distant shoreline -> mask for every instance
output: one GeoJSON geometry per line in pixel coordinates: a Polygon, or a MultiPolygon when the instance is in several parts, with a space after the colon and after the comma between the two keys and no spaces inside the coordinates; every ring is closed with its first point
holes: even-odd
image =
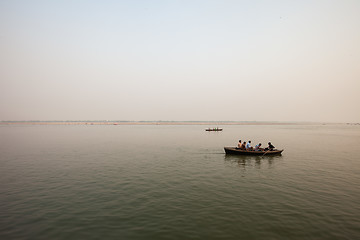
{"type": "Polygon", "coordinates": [[[358,123],[336,123],[302,122],[273,122],[269,121],[269,122],[263,121],[265,122],[249,121],[0,121],[0,125],[208,125],[212,126],[227,125],[328,125],[345,124],[358,125],[358,123]]]}

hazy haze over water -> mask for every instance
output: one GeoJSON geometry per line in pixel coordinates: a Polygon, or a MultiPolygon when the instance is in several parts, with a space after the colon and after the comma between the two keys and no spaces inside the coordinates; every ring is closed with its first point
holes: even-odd
{"type": "Polygon", "coordinates": [[[353,0],[313,1],[102,1],[21,1],[2,0],[0,7],[0,120],[178,120],[230,120],[360,122],[360,111],[354,108],[360,101],[360,13],[360,1],[353,0]]]}
{"type": "Polygon", "coordinates": [[[222,0],[125,0],[121,1],[105,0],[50,1],[0,0],[0,239],[287,239],[356,239],[360,234],[360,153],[360,110],[360,0],[251,1],[222,0]],[[282,156],[245,157],[224,155],[223,146],[235,146],[239,139],[265,144],[271,140],[276,147],[285,149],[282,156]],[[223,127],[224,132],[205,132],[206,127],[223,127]],[[314,122],[357,124],[314,124],[314,122]]]}

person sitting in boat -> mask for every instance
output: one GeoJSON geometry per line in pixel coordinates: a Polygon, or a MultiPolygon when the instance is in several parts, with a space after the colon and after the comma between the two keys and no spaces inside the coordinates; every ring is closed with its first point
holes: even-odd
{"type": "Polygon", "coordinates": [[[251,141],[247,141],[249,142],[246,144],[246,150],[251,150],[249,151],[253,150],[253,147],[251,145],[251,141]]]}
{"type": "Polygon", "coordinates": [[[246,141],[244,141],[241,145],[240,149],[245,150],[246,150],[246,141]]]}
{"type": "Polygon", "coordinates": [[[270,143],[272,142],[268,142],[268,147],[264,149],[267,151],[272,151],[276,148],[270,143]]]}
{"type": "Polygon", "coordinates": [[[255,146],[255,151],[261,151],[261,145],[263,144],[260,143],[255,146]]]}
{"type": "Polygon", "coordinates": [[[237,147],[237,148],[241,148],[241,144],[242,146],[241,141],[242,140],[239,140],[237,147]]]}

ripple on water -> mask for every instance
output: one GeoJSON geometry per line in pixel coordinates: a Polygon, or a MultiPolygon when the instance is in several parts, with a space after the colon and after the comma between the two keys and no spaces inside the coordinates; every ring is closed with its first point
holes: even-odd
{"type": "Polygon", "coordinates": [[[360,168],[358,151],[335,151],[327,147],[336,142],[347,146],[358,140],[359,132],[336,135],[336,131],[331,130],[331,134],[325,134],[327,129],[286,127],[266,126],[229,126],[229,130],[219,134],[205,134],[194,126],[175,126],[171,128],[162,128],[154,126],[107,128],[100,127],[88,128],[61,126],[53,127],[50,135],[45,128],[28,126],[20,132],[10,128],[0,128],[16,140],[0,145],[0,190],[1,209],[0,236],[4,239],[28,238],[39,239],[97,239],[102,238],[113,239],[265,239],[354,239],[359,235],[360,195],[358,175],[360,168]],[[248,157],[224,155],[222,148],[226,143],[236,141],[239,135],[255,138],[272,135],[279,145],[287,146],[283,156],[248,157]],[[322,152],[313,147],[317,144],[324,144],[322,152]],[[35,135],[40,137],[38,141],[32,141],[35,135]]]}

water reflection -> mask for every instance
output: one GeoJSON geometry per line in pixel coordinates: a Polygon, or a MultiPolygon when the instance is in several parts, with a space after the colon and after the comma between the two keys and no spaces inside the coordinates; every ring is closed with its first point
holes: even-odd
{"type": "Polygon", "coordinates": [[[250,167],[254,167],[260,169],[267,162],[266,166],[270,168],[272,167],[274,162],[276,159],[280,159],[282,157],[281,155],[273,156],[256,156],[236,155],[230,155],[224,154],[224,159],[225,163],[229,163],[232,164],[236,163],[239,167],[243,168],[250,167]]]}

